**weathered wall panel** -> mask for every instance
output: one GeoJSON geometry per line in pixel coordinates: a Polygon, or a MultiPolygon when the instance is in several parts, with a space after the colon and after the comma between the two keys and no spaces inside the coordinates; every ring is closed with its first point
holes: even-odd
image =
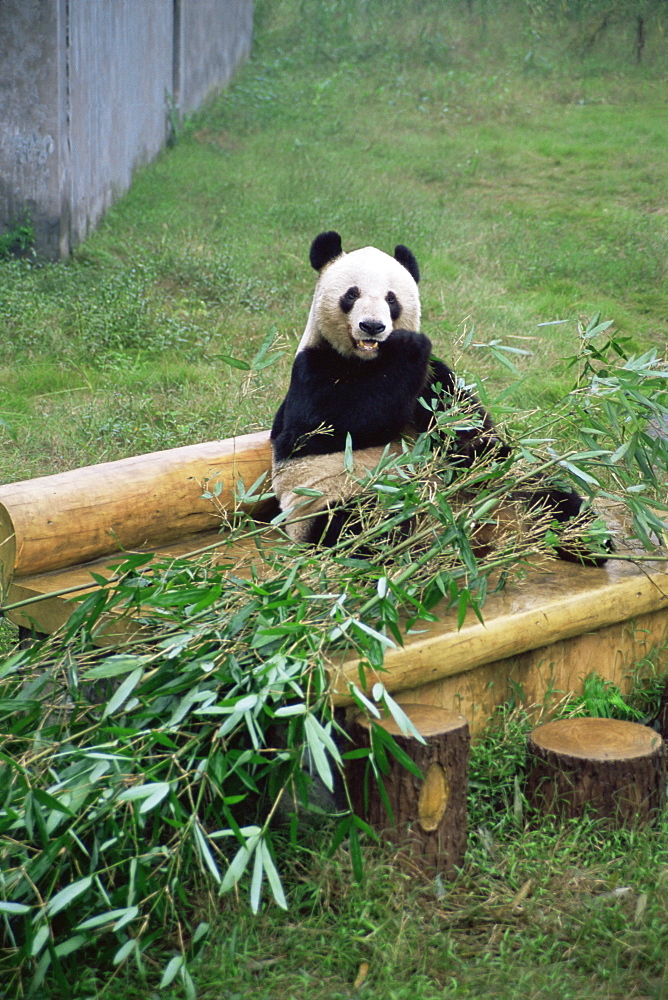
{"type": "Polygon", "coordinates": [[[183,0],[177,0],[176,16],[177,20],[177,30],[180,34],[180,58],[177,62],[175,88],[182,111],[189,112],[196,108],[211,94],[225,85],[231,77],[235,69],[249,54],[252,30],[252,0],[183,0]]]}
{"type": "Polygon", "coordinates": [[[60,241],[62,168],[61,113],[65,77],[59,34],[59,6],[57,0],[0,0],[0,221],[6,228],[21,220],[26,209],[35,221],[39,220],[41,242],[46,253],[57,256],[60,241]]]}
{"type": "Polygon", "coordinates": [[[117,193],[128,189],[135,168],[151,159],[163,146],[167,134],[166,93],[172,92],[173,0],[133,0],[132,5],[123,0],[70,0],[69,48],[70,126],[70,177],[71,229],[77,240],[82,239],[110,205],[117,193]]]}
{"type": "Polygon", "coordinates": [[[36,231],[38,251],[45,256],[64,257],[91,229],[118,194],[128,189],[135,167],[151,159],[163,145],[168,133],[167,95],[173,96],[184,112],[195,109],[206,96],[227,83],[238,64],[249,54],[252,30],[252,0],[0,0],[0,232],[6,231],[28,211],[36,231]]]}

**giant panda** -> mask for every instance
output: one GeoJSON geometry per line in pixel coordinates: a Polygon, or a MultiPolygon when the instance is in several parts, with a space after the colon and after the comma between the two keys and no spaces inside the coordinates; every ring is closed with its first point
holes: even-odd
{"type": "MultiPolygon", "coordinates": [[[[360,481],[389,452],[401,452],[402,439],[433,429],[434,411],[451,407],[455,401],[467,403],[471,416],[464,428],[445,442],[452,464],[468,466],[484,451],[503,461],[510,448],[496,436],[492,419],[476,398],[459,384],[454,372],[444,363],[432,357],[431,342],[420,330],[419,266],[412,252],[404,245],[396,245],[393,257],[371,246],[345,253],[339,233],[327,230],[312,240],[310,262],[318,277],[308,319],[293,364],[289,389],[275,416],[271,432],[272,458],[272,487],[285,517],[286,532],[294,541],[333,545],[352,521],[351,502],[360,491],[360,481]],[[352,444],[352,464],[345,459],[348,435],[352,444]]],[[[556,522],[566,522],[580,514],[584,501],[576,492],[541,484],[520,498],[527,506],[545,508],[556,522]]],[[[605,558],[576,546],[557,548],[563,558],[599,565],[605,558]]]]}

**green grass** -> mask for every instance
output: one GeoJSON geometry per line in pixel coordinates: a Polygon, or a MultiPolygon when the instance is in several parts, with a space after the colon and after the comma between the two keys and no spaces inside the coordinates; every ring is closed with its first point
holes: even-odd
{"type": "Polygon", "coordinates": [[[371,861],[365,884],[355,887],[344,855],[327,862],[305,853],[303,883],[294,890],[291,913],[283,917],[263,913],[255,922],[239,911],[220,916],[217,941],[197,969],[198,987],[203,998],[220,997],[221,982],[229,985],[223,997],[312,998],[318,1000],[355,995],[352,986],[364,962],[369,964],[363,996],[393,1000],[496,997],[526,1000],[547,996],[563,1000],[639,996],[664,997],[666,933],[662,923],[667,899],[665,883],[656,887],[657,872],[666,870],[665,826],[652,834],[607,836],[592,829],[583,835],[582,823],[564,829],[548,823],[540,830],[523,829],[513,843],[494,841],[486,852],[474,832],[465,870],[455,884],[439,890],[383,861],[371,861]],[[515,903],[525,886],[527,897],[515,903]]]}
{"type": "Polygon", "coordinates": [[[530,22],[511,4],[501,19],[494,4],[475,6],[471,17],[453,4],[421,3],[407,19],[394,3],[258,3],[255,55],[224,94],[187,125],[178,144],[138,174],[132,187],[68,264],[35,268],[25,260],[0,265],[0,297],[5,334],[0,343],[0,415],[17,433],[16,443],[2,430],[1,482],[268,426],[288,381],[290,355],[305,322],[314,279],[307,262],[309,242],[322,228],[339,228],[346,246],[409,244],[421,263],[425,329],[439,353],[488,377],[493,392],[515,380],[480,347],[462,361],[457,339],[474,325],[477,344],[500,338],[533,351],[518,364],[523,377],[513,398],[532,405],[549,401],[570,385],[558,359],[576,352],[575,320],[599,311],[636,345],[665,344],[668,330],[665,122],[662,35],[650,21],[644,63],[636,67],[622,21],[584,60],[580,54],[587,25],[530,22]],[[250,358],[273,323],[291,349],[250,398],[241,392],[242,377],[215,358],[218,353],[250,358]],[[564,326],[539,328],[537,323],[568,319],[564,326]]]}
{"type": "MultiPolygon", "coordinates": [[[[433,882],[397,862],[391,851],[367,847],[365,881],[356,883],[345,848],[328,859],[320,853],[316,836],[292,853],[287,914],[268,906],[253,918],[244,905],[227,900],[212,921],[211,940],[192,970],[202,1000],[254,998],[277,1000],[331,1000],[359,995],[381,1000],[477,1000],[483,998],[533,1000],[537,998],[615,1000],[631,997],[665,1000],[668,990],[666,907],[668,903],[668,822],[665,817],[651,829],[614,831],[594,821],[561,823],[526,813],[526,806],[514,791],[514,776],[521,777],[528,720],[517,711],[501,713],[486,737],[473,746],[469,800],[469,846],[463,868],[453,883],[433,882]],[[364,986],[355,991],[354,982],[365,971],[364,986]]],[[[122,980],[108,989],[110,999],[145,996],[135,981],[122,980]]],[[[169,1000],[181,995],[167,992],[169,1000]]]]}
{"type": "Polygon", "coordinates": [[[18,640],[18,628],[8,621],[4,620],[0,620],[0,656],[7,656],[14,648],[18,640]]]}

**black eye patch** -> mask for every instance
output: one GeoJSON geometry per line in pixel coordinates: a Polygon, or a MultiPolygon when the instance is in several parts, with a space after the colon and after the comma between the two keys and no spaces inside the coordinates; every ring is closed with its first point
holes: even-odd
{"type": "Polygon", "coordinates": [[[356,286],[351,286],[341,297],[339,301],[340,307],[344,313],[349,313],[352,309],[355,302],[360,296],[360,289],[356,286]]]}
{"type": "Polygon", "coordinates": [[[391,319],[394,323],[398,319],[401,313],[402,309],[401,305],[394,292],[389,291],[385,298],[390,310],[391,319]]]}

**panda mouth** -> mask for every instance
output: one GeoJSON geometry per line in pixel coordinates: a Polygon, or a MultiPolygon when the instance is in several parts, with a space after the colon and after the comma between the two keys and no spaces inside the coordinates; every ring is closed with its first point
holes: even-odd
{"type": "Polygon", "coordinates": [[[378,350],[379,345],[379,341],[373,340],[368,339],[366,340],[359,340],[355,341],[357,347],[366,352],[371,353],[378,350]]]}

